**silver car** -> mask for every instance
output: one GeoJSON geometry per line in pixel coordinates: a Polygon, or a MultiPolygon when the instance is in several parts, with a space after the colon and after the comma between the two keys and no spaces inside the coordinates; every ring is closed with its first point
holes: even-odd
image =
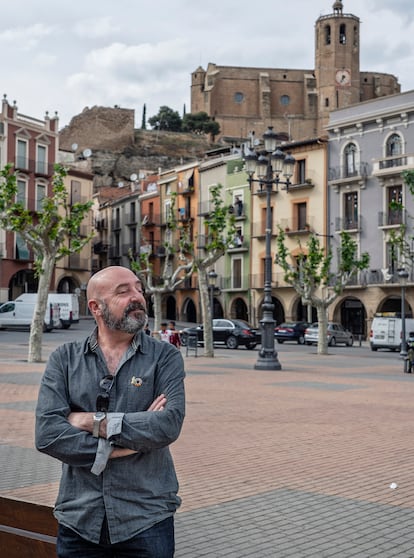
{"type": "MultiPolygon", "coordinates": [[[[353,338],[352,333],[344,328],[340,323],[332,322],[328,322],[327,332],[328,344],[330,346],[334,346],[338,344],[344,344],[348,346],[353,346],[353,338]]],[[[308,345],[317,344],[319,336],[319,329],[318,322],[315,322],[308,327],[305,331],[305,343],[308,345]]]]}

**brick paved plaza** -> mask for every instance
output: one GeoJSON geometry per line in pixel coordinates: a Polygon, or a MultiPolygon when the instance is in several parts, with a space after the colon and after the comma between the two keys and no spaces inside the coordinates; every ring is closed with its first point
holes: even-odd
{"type": "MultiPolygon", "coordinates": [[[[318,356],[314,347],[300,347],[294,352],[279,352],[282,371],[257,371],[253,368],[258,352],[241,349],[236,351],[217,350],[215,359],[186,356],[187,417],[181,437],[172,447],[179,477],[183,504],[176,517],[177,558],[220,557],[392,557],[414,557],[414,453],[413,444],[414,376],[402,373],[402,365],[397,355],[372,355],[358,347],[327,356],[318,356]]],[[[36,452],[33,447],[33,418],[38,386],[44,365],[25,363],[26,349],[21,347],[2,348],[0,359],[0,491],[2,495],[53,505],[61,467],[57,462],[36,452]]]]}

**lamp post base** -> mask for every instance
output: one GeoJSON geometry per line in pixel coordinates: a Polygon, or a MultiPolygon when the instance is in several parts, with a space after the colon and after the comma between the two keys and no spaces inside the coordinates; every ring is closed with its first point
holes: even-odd
{"type": "Polygon", "coordinates": [[[260,370],[281,370],[282,368],[281,364],[278,359],[277,352],[270,353],[266,352],[262,349],[259,354],[259,356],[253,369],[260,370]]]}

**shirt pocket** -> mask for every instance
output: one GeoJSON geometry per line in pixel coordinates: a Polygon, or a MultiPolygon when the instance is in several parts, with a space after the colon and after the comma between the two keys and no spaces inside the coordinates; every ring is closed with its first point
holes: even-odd
{"type": "Polygon", "coordinates": [[[126,410],[122,411],[129,413],[133,412],[146,411],[157,396],[154,392],[154,373],[155,367],[151,366],[149,370],[144,371],[140,370],[135,370],[131,367],[126,379],[127,385],[127,399],[126,410]]]}

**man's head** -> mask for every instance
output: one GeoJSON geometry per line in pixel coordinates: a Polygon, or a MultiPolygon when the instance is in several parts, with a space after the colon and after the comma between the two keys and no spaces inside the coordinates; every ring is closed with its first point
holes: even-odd
{"type": "Polygon", "coordinates": [[[167,328],[167,322],[161,322],[160,326],[163,331],[165,331],[167,328]]]}
{"type": "Polygon", "coordinates": [[[116,330],[130,334],[134,334],[143,328],[148,318],[146,312],[146,303],[143,295],[141,283],[132,271],[120,266],[111,266],[101,270],[91,277],[87,289],[88,306],[97,323],[98,328],[104,327],[109,330],[116,330]]]}

